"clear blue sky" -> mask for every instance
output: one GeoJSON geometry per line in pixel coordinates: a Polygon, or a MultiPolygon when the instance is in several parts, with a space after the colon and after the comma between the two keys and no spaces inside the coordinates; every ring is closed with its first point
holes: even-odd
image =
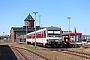
{"type": "Polygon", "coordinates": [[[30,13],[33,17],[34,19],[34,15],[33,12],[36,11],[38,12],[36,20],[36,25],[39,25],[39,15],[41,15],[41,22],[42,26],[55,26],[59,27],[61,26],[63,30],[68,30],[68,22],[67,17],[69,16],[71,17],[70,22],[70,30],[72,30],[73,32],[75,26],[77,29],[77,31],[79,31],[83,33],[84,35],[85,33],[85,28],[86,30],[86,34],[90,34],[90,24],[89,26],[90,22],[90,0],[0,0],[0,35],[4,34],[2,33],[5,32],[5,34],[9,34],[10,32],[11,27],[23,26],[24,24],[24,20],[27,16],[30,13]]]}

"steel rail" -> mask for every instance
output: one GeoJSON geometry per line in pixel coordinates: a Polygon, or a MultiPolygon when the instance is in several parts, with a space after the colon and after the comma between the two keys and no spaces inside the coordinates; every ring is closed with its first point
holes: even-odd
{"type": "Polygon", "coordinates": [[[75,55],[72,51],[72,53],[68,51],[66,52],[62,52],[65,53],[76,56],[83,58],[90,59],[90,57],[85,56],[76,54],[75,55]]]}
{"type": "Polygon", "coordinates": [[[62,48],[64,49],[50,49],[48,50],[60,52],[72,55],[77,56],[83,58],[89,59],[90,60],[90,54],[80,52],[74,51],[69,50],[65,48],[66,49],[62,48]]]}
{"type": "MultiPolygon", "coordinates": [[[[10,47],[19,48],[30,52],[46,60],[52,60],[48,58],[39,54],[27,49],[19,47],[10,46],[10,47]]],[[[19,50],[19,52],[20,52],[20,51],[19,50]]],[[[27,57],[26,56],[26,58],[27,58],[27,57]]]]}
{"type": "Polygon", "coordinates": [[[30,60],[30,59],[17,49],[16,49],[13,47],[10,48],[14,49],[20,53],[25,59],[26,60],[30,60]]]}
{"type": "Polygon", "coordinates": [[[64,53],[65,53],[76,56],[83,58],[89,59],[90,60],[90,54],[80,52],[68,50],[64,50],[60,52],[64,53]],[[66,52],[64,52],[64,51],[65,51],[66,52]]]}

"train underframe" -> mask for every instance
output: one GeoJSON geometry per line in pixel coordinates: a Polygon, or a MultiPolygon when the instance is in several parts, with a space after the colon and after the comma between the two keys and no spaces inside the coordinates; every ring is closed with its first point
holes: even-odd
{"type": "MultiPolygon", "coordinates": [[[[61,44],[58,44],[58,42],[51,42],[50,44],[46,43],[45,44],[43,43],[36,43],[37,46],[49,47],[61,47],[61,44]]],[[[30,44],[35,45],[35,42],[31,43],[32,42],[27,42],[27,44],[30,44]]]]}
{"type": "Polygon", "coordinates": [[[52,42],[48,44],[47,42],[45,45],[45,47],[61,47],[61,44],[57,42],[52,42]]]}
{"type": "MultiPolygon", "coordinates": [[[[37,46],[42,46],[46,48],[47,47],[52,47],[61,48],[59,47],[63,48],[66,47],[64,48],[69,47],[69,44],[65,43],[64,41],[60,42],[51,41],[50,43],[44,43],[46,44],[42,43],[36,43],[37,46]]],[[[30,44],[35,45],[35,42],[31,43],[32,42],[27,42],[27,44],[30,44]]]]}

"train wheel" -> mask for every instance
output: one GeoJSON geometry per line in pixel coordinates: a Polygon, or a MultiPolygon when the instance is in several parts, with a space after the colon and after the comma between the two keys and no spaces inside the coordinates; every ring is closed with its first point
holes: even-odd
{"type": "Polygon", "coordinates": [[[45,44],[44,47],[47,48],[47,44],[45,44]]]}
{"type": "Polygon", "coordinates": [[[30,42],[25,43],[28,44],[28,45],[32,43],[30,42]]]}
{"type": "Polygon", "coordinates": [[[31,42],[31,46],[32,45],[35,43],[31,42]]]}

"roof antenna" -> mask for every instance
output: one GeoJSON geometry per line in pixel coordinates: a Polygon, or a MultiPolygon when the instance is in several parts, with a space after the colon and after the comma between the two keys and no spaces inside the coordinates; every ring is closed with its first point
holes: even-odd
{"type": "Polygon", "coordinates": [[[30,13],[29,14],[30,16],[30,13]]]}

